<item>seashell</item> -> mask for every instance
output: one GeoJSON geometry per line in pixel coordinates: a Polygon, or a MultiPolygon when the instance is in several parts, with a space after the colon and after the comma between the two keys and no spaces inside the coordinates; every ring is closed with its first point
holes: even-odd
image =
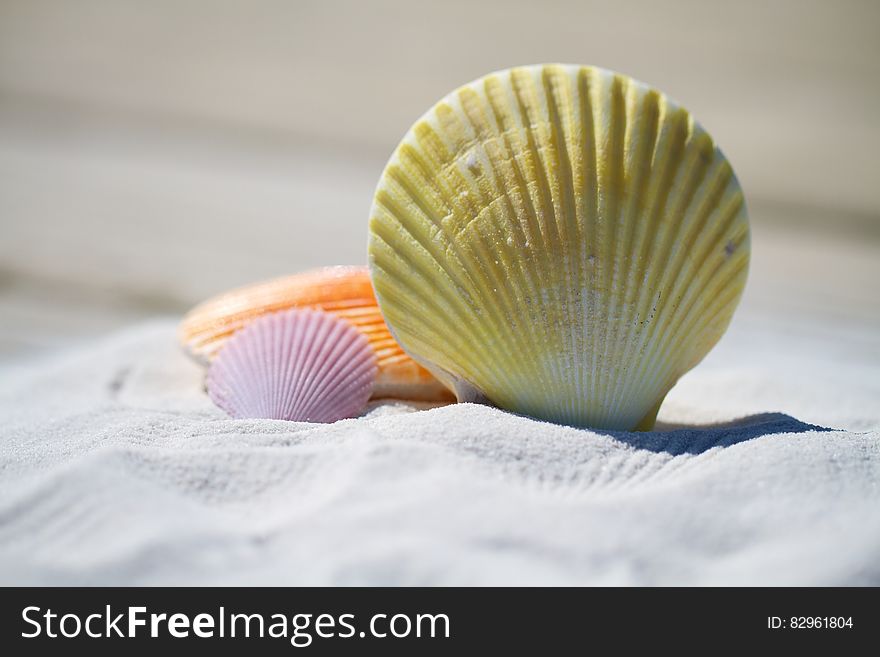
{"type": "Polygon", "coordinates": [[[224,346],[208,368],[207,389],[212,401],[235,418],[262,418],[314,422],[333,422],[362,412],[370,397],[376,372],[375,354],[366,337],[345,321],[323,312],[296,309],[262,316],[234,335],[224,346]]]}
{"type": "Polygon", "coordinates": [[[366,267],[350,266],[335,266],[322,268],[242,287],[209,299],[190,311],[180,324],[179,337],[187,352],[198,361],[208,364],[231,335],[265,314],[296,308],[321,309],[345,320],[366,336],[376,353],[378,372],[373,394],[375,398],[387,397],[428,401],[449,401],[453,399],[451,392],[430,373],[411,359],[400,347],[390,333],[379,310],[366,267]]]}
{"type": "Polygon", "coordinates": [[[692,115],[662,93],[624,75],[592,67],[539,65],[492,73],[452,92],[415,123],[393,154],[380,179],[371,212],[369,246],[371,275],[382,313],[403,349],[456,391],[459,400],[488,401],[504,409],[555,422],[606,429],[651,429],[664,396],[679,378],[702,359],[725,331],[744,288],[749,258],[749,228],[743,194],[727,160],[692,115]]]}

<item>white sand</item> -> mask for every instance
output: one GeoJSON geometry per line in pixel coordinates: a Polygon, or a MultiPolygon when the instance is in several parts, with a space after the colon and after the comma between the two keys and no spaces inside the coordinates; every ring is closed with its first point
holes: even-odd
{"type": "Polygon", "coordinates": [[[608,434],[556,426],[469,404],[419,411],[402,404],[378,405],[363,418],[325,425],[229,420],[201,392],[201,372],[176,350],[173,320],[144,325],[79,352],[3,372],[0,401],[0,584],[880,584],[880,383],[876,335],[865,333],[838,344],[820,333],[788,334],[748,317],[737,323],[716,352],[677,386],[661,412],[662,432],[608,434]],[[815,430],[809,423],[845,430],[815,430]]]}

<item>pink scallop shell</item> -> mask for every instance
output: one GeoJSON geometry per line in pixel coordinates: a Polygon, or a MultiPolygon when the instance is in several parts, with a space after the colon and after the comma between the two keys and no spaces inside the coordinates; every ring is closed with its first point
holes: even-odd
{"type": "Polygon", "coordinates": [[[374,352],[366,338],[345,321],[325,312],[298,309],[263,316],[232,336],[220,351],[208,370],[207,381],[208,394],[214,403],[235,418],[262,418],[314,422],[332,422],[361,413],[370,397],[377,369],[374,352]]]}

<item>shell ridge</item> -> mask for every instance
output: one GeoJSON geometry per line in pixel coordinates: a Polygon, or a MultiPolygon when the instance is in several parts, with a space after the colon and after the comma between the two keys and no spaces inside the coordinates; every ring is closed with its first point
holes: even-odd
{"type": "Polygon", "coordinates": [[[614,356],[618,351],[618,331],[626,310],[624,304],[625,286],[621,279],[621,273],[627,269],[629,243],[628,209],[633,197],[633,191],[630,187],[632,175],[629,165],[634,132],[638,135],[637,116],[633,116],[632,103],[639,91],[625,78],[614,74],[611,83],[608,143],[608,198],[614,201],[608,204],[611,222],[608,234],[610,267],[606,270],[610,275],[605,307],[606,320],[602,334],[603,344],[600,360],[604,363],[606,368],[613,368],[614,373],[609,384],[602,386],[600,397],[604,424],[612,424],[615,420],[615,412],[611,397],[613,384],[623,376],[622,363],[614,356]]]}
{"type": "Polygon", "coordinates": [[[271,408],[278,409],[283,403],[288,385],[289,377],[285,376],[284,372],[290,361],[289,354],[290,345],[289,342],[289,323],[281,321],[281,317],[273,316],[273,350],[274,354],[272,359],[277,365],[281,372],[279,379],[282,383],[273,387],[270,403],[271,408]]]}
{"type": "MultiPolygon", "coordinates": [[[[571,80],[560,67],[547,67],[542,72],[542,79],[551,128],[551,142],[555,145],[556,169],[563,174],[559,176],[559,196],[561,211],[557,216],[576,218],[573,228],[570,221],[564,223],[566,242],[573,245],[581,244],[578,227],[580,223],[574,193],[574,178],[572,161],[569,151],[569,139],[572,132],[571,124],[573,120],[570,112],[563,111],[562,107],[577,107],[572,101],[571,80]],[[557,94],[563,98],[557,100],[557,94]],[[566,130],[565,123],[570,124],[566,130]]],[[[569,331],[568,337],[570,348],[573,352],[583,349],[577,337],[585,320],[578,313],[579,307],[573,294],[566,302],[569,331]]],[[[569,280],[583,281],[583,273],[580,266],[580,258],[573,256],[567,249],[564,253],[569,280]]],[[[569,401],[569,413],[575,415],[585,388],[583,384],[583,369],[577,373],[575,384],[576,392],[569,401]]]]}
{"type": "MultiPolygon", "coordinates": [[[[278,404],[275,408],[279,417],[293,417],[293,406],[298,390],[298,383],[302,376],[302,358],[304,325],[310,320],[311,309],[281,311],[265,316],[265,320],[257,320],[261,322],[273,321],[286,326],[282,338],[286,345],[286,356],[284,360],[280,378],[282,390],[279,394],[278,404]],[[287,320],[288,317],[297,317],[298,321],[287,320]]],[[[260,326],[255,320],[253,326],[260,326]]]]}
{"type": "MultiPolygon", "coordinates": [[[[651,189],[659,176],[652,165],[655,160],[661,125],[660,98],[656,91],[643,89],[636,85],[630,85],[630,113],[635,117],[627,123],[632,127],[627,134],[625,150],[630,157],[627,163],[626,199],[623,212],[626,229],[621,240],[622,258],[628,259],[627,275],[623,278],[621,296],[623,309],[630,312],[629,321],[621,321],[615,325],[612,339],[616,353],[621,354],[619,365],[622,373],[626,373],[631,366],[632,344],[632,328],[639,316],[633,317],[631,311],[636,305],[635,295],[647,288],[654,289],[644,281],[639,281],[643,267],[641,256],[642,245],[651,227],[652,212],[651,203],[651,189]]],[[[610,387],[609,404],[610,408],[621,408],[618,398],[625,393],[630,379],[622,374],[610,387]]]]}
{"type": "MultiPolygon", "coordinates": [[[[617,321],[617,294],[615,286],[620,265],[616,246],[617,226],[620,220],[620,196],[623,190],[625,158],[625,138],[627,127],[624,81],[618,74],[612,74],[610,82],[610,88],[607,99],[607,131],[603,140],[605,159],[605,175],[600,177],[600,198],[605,209],[599,212],[605,219],[603,252],[609,255],[611,262],[607,263],[605,270],[606,317],[608,318],[601,333],[600,362],[607,363],[609,351],[612,324],[617,321]]],[[[603,386],[598,395],[598,405],[601,410],[599,422],[607,424],[610,411],[607,386],[603,386]]]]}
{"type": "MultiPolygon", "coordinates": [[[[265,365],[265,361],[258,349],[257,339],[262,337],[261,332],[254,327],[250,329],[248,335],[255,335],[256,339],[245,342],[246,349],[242,354],[243,360],[238,361],[240,366],[244,366],[249,361],[255,364],[256,368],[264,371],[265,365]]],[[[254,397],[256,405],[253,409],[252,413],[266,413],[266,401],[267,383],[265,377],[258,380],[258,394],[254,397]]],[[[243,382],[250,381],[246,377],[242,377],[243,382]]]]}
{"type": "MultiPolygon", "coordinates": [[[[537,102],[534,81],[525,69],[513,69],[510,73],[510,83],[522,123],[521,129],[525,137],[524,141],[531,164],[530,168],[535,182],[537,202],[533,206],[539,209],[538,224],[546,235],[543,254],[560,250],[560,240],[556,226],[556,219],[544,161],[539,152],[535,140],[539,120],[534,114],[534,106],[537,102]],[[557,233],[554,240],[553,232],[557,233]]],[[[542,295],[549,290],[554,293],[553,305],[559,309],[563,303],[558,291],[558,283],[556,279],[551,279],[542,286],[542,295]]],[[[552,359],[547,362],[552,382],[560,380],[562,373],[559,363],[552,359]]],[[[546,318],[548,313],[543,313],[546,318]]]]}
{"type": "Polygon", "coordinates": [[[600,76],[593,67],[582,67],[577,74],[580,109],[581,131],[584,139],[582,162],[585,169],[583,190],[590,195],[589,202],[584,205],[589,211],[585,218],[584,231],[587,245],[584,254],[586,259],[584,270],[589,272],[583,282],[587,295],[584,301],[584,313],[586,317],[584,325],[584,343],[587,349],[589,365],[583,368],[588,398],[595,399],[596,384],[598,379],[597,371],[596,337],[598,333],[598,313],[594,312],[597,278],[594,264],[596,260],[599,216],[599,174],[598,170],[599,144],[596,131],[596,115],[592,91],[596,85],[594,78],[600,76]]]}
{"type": "MultiPolygon", "coordinates": [[[[265,336],[266,341],[265,358],[267,372],[271,367],[271,363],[279,363],[283,349],[283,326],[277,321],[277,317],[273,316],[271,322],[267,322],[269,330],[265,336]]],[[[277,409],[278,397],[278,386],[273,386],[268,389],[268,393],[264,399],[267,407],[273,409],[277,409]]]]}
{"type": "Polygon", "coordinates": [[[284,348],[283,359],[283,367],[281,376],[283,381],[282,390],[279,394],[278,408],[280,406],[285,414],[291,414],[291,400],[295,394],[294,384],[294,374],[297,370],[296,360],[299,346],[297,333],[295,323],[291,321],[287,322],[281,322],[284,328],[283,335],[284,348]]]}
{"type": "Polygon", "coordinates": [[[605,145],[607,130],[606,119],[609,113],[606,109],[606,102],[603,95],[608,85],[609,74],[594,70],[583,76],[584,82],[583,87],[588,95],[584,102],[589,109],[592,125],[590,126],[593,139],[591,158],[594,165],[592,178],[594,195],[594,210],[590,227],[590,254],[592,258],[590,272],[591,305],[590,310],[591,323],[589,348],[590,362],[589,368],[590,376],[589,399],[599,400],[599,387],[602,380],[601,340],[604,328],[603,313],[605,303],[603,297],[607,287],[607,270],[610,264],[605,256],[609,218],[606,211],[607,186],[604,181],[607,174],[603,155],[606,150],[605,145]]]}
{"type": "Polygon", "coordinates": [[[270,412],[274,415],[278,415],[284,404],[289,376],[285,376],[285,370],[289,365],[291,359],[289,353],[291,346],[288,337],[288,323],[283,320],[283,316],[279,313],[273,313],[265,317],[266,336],[269,343],[266,347],[265,353],[269,354],[266,367],[266,379],[271,381],[270,374],[272,370],[272,362],[275,366],[276,380],[281,383],[269,387],[270,395],[266,396],[267,404],[266,412],[270,412]]]}

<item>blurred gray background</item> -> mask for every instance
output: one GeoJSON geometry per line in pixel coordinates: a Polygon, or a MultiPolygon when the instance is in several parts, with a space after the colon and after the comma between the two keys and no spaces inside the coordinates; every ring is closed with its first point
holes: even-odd
{"type": "Polygon", "coordinates": [[[593,64],[624,72],[658,87],[692,110],[729,156],[745,189],[753,223],[753,265],[744,312],[763,313],[794,330],[815,318],[831,318],[840,330],[880,327],[880,128],[880,3],[847,1],[589,2],[446,0],[442,3],[164,0],[0,0],[0,358],[8,362],[63,348],[148,317],[179,314],[203,297],[228,287],[321,264],[365,262],[366,220],[374,186],[389,154],[412,122],[446,92],[487,72],[512,65],[553,61],[593,64]]]}

